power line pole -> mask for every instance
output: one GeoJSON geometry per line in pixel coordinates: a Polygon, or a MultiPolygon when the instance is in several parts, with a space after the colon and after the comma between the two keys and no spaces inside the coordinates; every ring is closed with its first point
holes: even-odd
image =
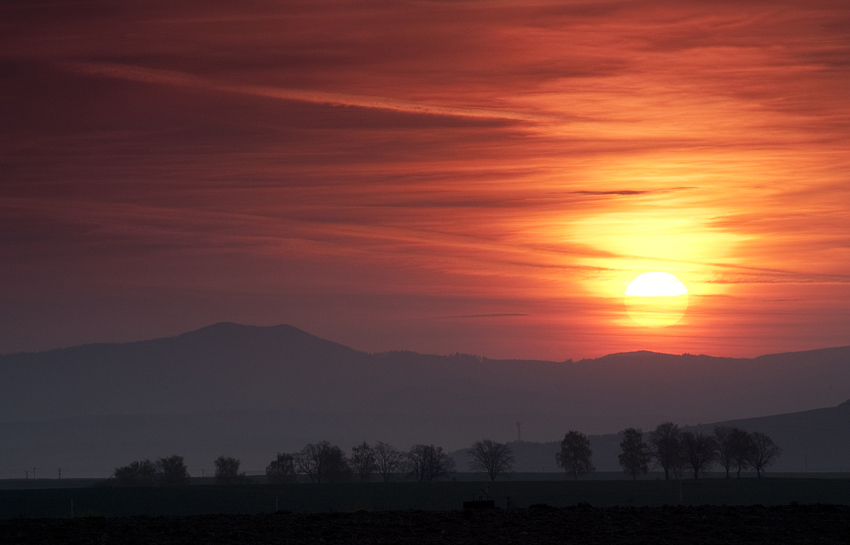
{"type": "Polygon", "coordinates": [[[521,422],[517,421],[516,423],[517,429],[517,442],[520,442],[521,440],[521,422]]]}

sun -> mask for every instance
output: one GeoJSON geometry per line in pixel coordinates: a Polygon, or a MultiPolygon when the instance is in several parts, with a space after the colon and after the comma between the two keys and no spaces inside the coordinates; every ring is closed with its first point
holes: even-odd
{"type": "Polygon", "coordinates": [[[630,282],[626,290],[624,301],[629,315],[634,322],[642,326],[656,328],[674,325],[680,321],[688,306],[688,291],[684,284],[674,275],[666,272],[647,272],[638,276],[630,282]]]}

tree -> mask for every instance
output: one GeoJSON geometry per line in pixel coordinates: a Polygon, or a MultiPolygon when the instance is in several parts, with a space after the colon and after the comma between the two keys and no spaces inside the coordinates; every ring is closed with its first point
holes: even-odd
{"type": "Polygon", "coordinates": [[[750,440],[749,435],[746,431],[736,427],[716,426],[714,429],[714,434],[717,450],[717,455],[716,460],[725,470],[727,479],[730,477],[730,472],[733,468],[737,468],[738,475],[740,478],[740,470],[748,468],[747,455],[750,440]]]}
{"type": "Polygon", "coordinates": [[[442,477],[447,477],[450,472],[454,471],[455,467],[454,461],[443,451],[442,447],[435,447],[433,444],[429,445],[419,444],[413,446],[406,455],[406,460],[405,465],[408,473],[412,475],[418,482],[427,481],[432,481],[442,477]]]}
{"type": "Polygon", "coordinates": [[[231,457],[220,456],[214,461],[215,469],[215,482],[218,484],[234,484],[248,482],[244,472],[240,473],[239,471],[241,460],[231,457]]]}
{"type": "Polygon", "coordinates": [[[168,486],[186,486],[190,484],[190,478],[189,473],[182,456],[173,455],[166,458],[161,458],[156,462],[157,474],[159,482],[163,485],[168,486]]]}
{"type": "Polygon", "coordinates": [[[492,482],[499,474],[511,471],[515,460],[513,456],[511,448],[507,445],[502,443],[494,442],[488,439],[481,440],[474,443],[467,453],[472,459],[469,464],[470,469],[474,471],[486,472],[492,482]]]}
{"type": "Polygon", "coordinates": [[[763,470],[770,466],[778,459],[782,452],[782,449],[776,445],[770,437],[763,433],[759,432],[754,432],[750,434],[750,446],[747,459],[749,463],[757,472],[759,478],[763,470]]]}
{"type": "Polygon", "coordinates": [[[693,471],[694,479],[699,478],[699,475],[709,470],[717,457],[717,446],[714,437],[706,435],[701,431],[695,432],[684,432],[681,439],[682,457],[684,461],[693,471]]]}
{"type": "Polygon", "coordinates": [[[378,441],[374,447],[374,451],[379,472],[384,482],[388,482],[394,474],[398,472],[402,469],[403,455],[393,446],[384,442],[378,441]]]}
{"type": "Polygon", "coordinates": [[[119,486],[151,486],[157,484],[158,480],[158,476],[157,465],[146,458],[144,461],[135,461],[126,466],[115,468],[113,475],[115,484],[119,486]]]}
{"type": "Polygon", "coordinates": [[[352,447],[352,455],[350,460],[350,464],[353,471],[359,478],[361,482],[369,481],[372,474],[379,469],[374,449],[369,444],[364,441],[361,445],[352,447]]]}
{"type": "Polygon", "coordinates": [[[676,472],[681,465],[681,433],[678,426],[669,421],[661,424],[654,430],[650,432],[648,444],[651,456],[654,458],[656,465],[662,468],[665,473],[665,479],[669,480],[670,476],[670,470],[676,472]]]}
{"type": "Polygon", "coordinates": [[[298,453],[294,457],[295,465],[299,471],[307,475],[313,483],[317,483],[344,480],[351,476],[351,469],[345,455],[339,447],[332,445],[326,440],[316,444],[308,444],[298,453]]]}
{"type": "Polygon", "coordinates": [[[563,468],[567,474],[572,474],[575,480],[578,480],[579,475],[589,474],[596,470],[592,462],[592,453],[589,440],[585,434],[577,431],[569,431],[565,436],[561,443],[561,448],[560,452],[556,453],[556,463],[563,468]]]}
{"type": "Polygon", "coordinates": [[[277,484],[292,482],[296,481],[296,474],[294,464],[294,458],[291,454],[285,453],[278,453],[276,459],[271,462],[266,468],[266,474],[269,482],[277,484]]]}
{"type": "Polygon", "coordinates": [[[726,473],[726,478],[730,478],[730,471],[734,464],[733,447],[730,439],[732,428],[718,425],[714,427],[713,431],[717,449],[717,455],[716,460],[724,469],[726,473]]]}
{"type": "Polygon", "coordinates": [[[648,447],[643,441],[641,431],[634,428],[627,428],[623,434],[623,440],[620,444],[622,451],[618,456],[618,460],[625,473],[632,475],[634,481],[638,474],[646,474],[651,457],[648,447]]]}
{"type": "Polygon", "coordinates": [[[739,428],[733,428],[730,434],[731,451],[734,464],[737,471],[737,477],[740,478],[741,471],[747,469],[750,465],[750,451],[752,447],[752,436],[747,432],[739,428]]]}

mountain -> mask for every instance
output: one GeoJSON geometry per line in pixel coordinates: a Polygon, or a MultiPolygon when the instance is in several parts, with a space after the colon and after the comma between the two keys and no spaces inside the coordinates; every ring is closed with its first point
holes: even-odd
{"type": "Polygon", "coordinates": [[[406,448],[413,443],[432,442],[450,449],[461,448],[482,437],[505,441],[513,436],[520,420],[524,436],[537,442],[561,437],[568,428],[601,435],[632,426],[648,429],[667,419],[684,425],[730,420],[741,416],[789,413],[836,404],[850,397],[850,347],[740,359],[636,352],[574,362],[496,360],[467,355],[438,356],[403,352],[368,354],[314,336],[290,326],[259,327],[222,323],[173,337],[124,344],[97,344],[37,353],[0,355],[0,477],[37,464],[91,471],[127,463],[133,459],[184,453],[190,467],[208,467],[218,454],[241,457],[246,468],[261,470],[277,451],[295,451],[308,442],[327,439],[347,448],[359,442],[381,440],[406,448]]]}

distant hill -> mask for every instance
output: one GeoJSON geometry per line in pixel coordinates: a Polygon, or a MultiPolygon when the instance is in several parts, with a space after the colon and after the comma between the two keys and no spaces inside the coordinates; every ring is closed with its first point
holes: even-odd
{"type": "MultiPolygon", "coordinates": [[[[769,472],[821,473],[826,472],[850,472],[850,400],[837,406],[820,409],[755,418],[734,420],[698,426],[684,426],[683,431],[700,430],[707,434],[713,434],[714,425],[738,427],[751,432],[757,431],[768,434],[784,451],[775,465],[769,468],[769,472]]],[[[548,472],[561,471],[555,464],[555,454],[560,448],[560,439],[551,441],[541,442],[509,441],[516,460],[515,471],[528,472],[548,472]]],[[[617,457],[621,451],[622,433],[589,436],[593,453],[593,461],[598,471],[621,471],[617,457]]],[[[464,450],[451,453],[459,468],[467,469],[469,459],[464,450]]],[[[643,430],[647,434],[652,428],[643,430]]]]}
{"type": "Polygon", "coordinates": [[[850,400],[833,407],[763,417],[734,420],[718,423],[723,425],[736,426],[749,431],[760,431],[770,436],[776,444],[783,448],[783,453],[779,461],[772,470],[776,471],[811,472],[850,472],[850,400]]]}
{"type": "Polygon", "coordinates": [[[85,469],[122,464],[139,457],[185,453],[190,467],[207,467],[219,453],[241,457],[246,465],[261,470],[277,451],[297,450],[307,442],[328,439],[347,448],[360,441],[384,440],[405,448],[417,442],[439,443],[449,449],[462,448],[483,437],[506,441],[516,434],[516,421],[522,421],[523,436],[538,442],[562,437],[567,428],[594,434],[615,432],[631,426],[649,429],[665,419],[685,424],[725,421],[744,416],[788,413],[836,404],[850,398],[850,347],[740,359],[633,352],[574,362],[495,360],[467,355],[436,356],[404,352],[368,354],[314,336],[290,326],[259,327],[222,323],[170,338],[119,344],[97,344],[37,353],[0,355],[0,476],[35,464],[85,469]]]}

